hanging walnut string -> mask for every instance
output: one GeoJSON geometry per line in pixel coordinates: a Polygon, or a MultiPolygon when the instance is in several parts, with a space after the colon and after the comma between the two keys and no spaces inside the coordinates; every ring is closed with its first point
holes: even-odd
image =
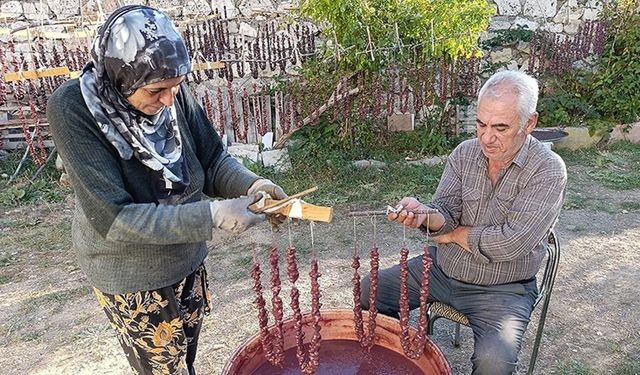
{"type": "MultiPolygon", "coordinates": [[[[18,101],[22,100],[25,96],[25,92],[22,79],[12,82],[12,90],[14,98],[18,101]]],[[[15,43],[12,38],[9,42],[9,49],[12,55],[12,63],[14,72],[18,72],[22,71],[20,62],[18,60],[18,56],[15,47],[15,43]]]]}
{"type": "Polygon", "coordinates": [[[257,79],[259,75],[257,57],[256,52],[255,54],[257,44],[255,41],[252,45],[250,41],[246,41],[249,57],[249,66],[252,78],[257,79]]]}
{"type": "Polygon", "coordinates": [[[429,253],[428,246],[425,246],[422,258],[422,265],[423,269],[421,281],[420,295],[419,302],[420,300],[418,331],[412,338],[410,334],[409,314],[408,279],[409,274],[408,267],[408,259],[409,249],[404,245],[401,250],[400,271],[400,298],[399,302],[400,308],[400,322],[401,332],[400,337],[401,345],[405,354],[412,359],[418,359],[423,355],[427,338],[427,300],[429,293],[429,273],[432,262],[429,253]]]}
{"type": "Polygon", "coordinates": [[[227,86],[227,90],[229,106],[231,114],[231,120],[234,131],[236,137],[236,141],[245,140],[246,142],[247,134],[246,132],[243,133],[240,126],[238,117],[236,107],[235,99],[232,86],[231,81],[228,81],[227,86]]]}
{"type": "Polygon", "coordinates": [[[272,296],[271,300],[272,306],[272,314],[274,317],[275,322],[274,326],[275,332],[275,342],[273,342],[274,354],[276,360],[271,362],[275,365],[281,367],[284,360],[284,344],[282,318],[283,320],[283,302],[279,295],[281,288],[281,281],[279,271],[279,256],[277,247],[273,246],[270,251],[269,259],[271,270],[271,288],[272,296]]]}
{"type": "Polygon", "coordinates": [[[301,128],[303,125],[303,110],[304,112],[303,88],[300,83],[296,88],[295,92],[294,105],[294,116],[295,114],[294,126],[297,128],[301,128]]]}
{"type": "Polygon", "coordinates": [[[6,73],[7,63],[6,65],[5,50],[0,42],[0,105],[4,105],[7,100],[7,91],[6,86],[4,80],[4,74],[6,73]]]}
{"type": "Polygon", "coordinates": [[[253,114],[255,129],[258,138],[263,134],[260,134],[260,118],[261,120],[260,111],[260,99],[258,98],[257,85],[254,81],[253,86],[253,94],[251,100],[252,100],[253,108],[253,114]]]}
{"type": "Polygon", "coordinates": [[[310,342],[308,352],[305,353],[302,317],[299,304],[299,291],[295,284],[299,276],[296,258],[296,251],[295,247],[291,246],[287,249],[287,269],[288,279],[291,284],[291,288],[290,295],[291,299],[290,306],[293,312],[293,316],[296,342],[296,354],[301,371],[305,374],[313,374],[319,366],[319,355],[321,339],[320,328],[320,289],[318,281],[319,276],[317,259],[313,257],[311,263],[311,270],[309,274],[311,281],[311,312],[313,320],[314,333],[310,342]]]}
{"type": "Polygon", "coordinates": [[[382,86],[380,82],[380,75],[375,72],[372,81],[372,91],[373,95],[372,102],[372,107],[371,112],[373,119],[377,119],[380,114],[381,103],[382,91],[382,86]]]}
{"type": "Polygon", "coordinates": [[[217,92],[217,97],[219,116],[219,131],[221,136],[225,134],[226,120],[224,112],[223,97],[220,87],[218,87],[217,92]]]}
{"type": "Polygon", "coordinates": [[[283,134],[286,134],[290,132],[291,120],[290,112],[291,110],[290,93],[284,91],[280,93],[280,95],[282,104],[282,108],[281,127],[283,134]]]}
{"type": "Polygon", "coordinates": [[[263,296],[261,281],[260,282],[261,271],[256,258],[255,252],[253,256],[252,276],[254,283],[253,289],[256,295],[255,302],[257,306],[260,331],[260,336],[263,350],[268,361],[274,365],[279,367],[283,367],[284,359],[282,330],[278,330],[278,324],[275,305],[273,308],[273,314],[276,319],[276,324],[272,332],[269,332],[268,325],[268,315],[266,309],[266,303],[263,296]],[[280,351],[277,350],[280,344],[280,351]]]}
{"type": "Polygon", "coordinates": [[[31,154],[33,160],[37,166],[41,166],[45,164],[47,159],[47,151],[45,147],[43,137],[41,131],[40,121],[37,113],[37,109],[33,99],[29,101],[30,106],[31,118],[33,122],[34,130],[34,137],[29,137],[27,142],[29,146],[29,150],[31,154]],[[32,141],[35,140],[38,148],[37,153],[32,141]]]}
{"type": "Polygon", "coordinates": [[[209,94],[209,90],[205,90],[204,92],[203,99],[203,106],[205,110],[207,117],[212,124],[215,122],[213,111],[209,94]]]}
{"type": "Polygon", "coordinates": [[[268,108],[267,99],[266,85],[263,85],[261,94],[262,98],[262,119],[261,124],[262,124],[261,128],[259,132],[261,136],[265,135],[269,130],[268,115],[269,117],[271,112],[269,106],[268,108]]]}
{"type": "Polygon", "coordinates": [[[393,113],[395,105],[395,91],[396,71],[396,67],[390,66],[392,67],[387,68],[389,84],[387,92],[387,116],[391,116],[393,113]]]}
{"type": "Polygon", "coordinates": [[[233,41],[233,43],[234,57],[236,61],[236,69],[239,77],[241,78],[245,76],[245,68],[243,62],[241,58],[242,54],[242,52],[238,46],[237,40],[234,36],[233,41]]]}
{"type": "Polygon", "coordinates": [[[376,318],[378,312],[376,302],[378,280],[379,260],[379,251],[375,244],[374,244],[370,251],[370,287],[369,300],[368,323],[368,331],[365,335],[364,330],[363,317],[360,297],[361,289],[360,278],[358,271],[360,265],[357,245],[354,245],[354,252],[352,260],[353,276],[352,275],[354,307],[353,309],[354,315],[354,320],[355,332],[362,348],[368,351],[373,345],[375,340],[376,318]]]}
{"type": "Polygon", "coordinates": [[[249,106],[250,108],[248,94],[246,88],[243,88],[243,92],[241,100],[242,108],[243,127],[244,129],[245,135],[247,135],[247,140],[248,140],[249,118],[249,106]]]}

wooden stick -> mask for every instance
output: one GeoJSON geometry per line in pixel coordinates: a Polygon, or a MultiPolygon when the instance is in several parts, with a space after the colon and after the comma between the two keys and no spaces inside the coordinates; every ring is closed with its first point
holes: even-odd
{"type": "Polygon", "coordinates": [[[255,213],[262,213],[267,210],[276,207],[280,206],[294,199],[302,197],[318,190],[317,186],[311,188],[287,197],[287,198],[281,200],[275,201],[272,203],[256,210],[255,213]]]}
{"type": "MultiPolygon", "coordinates": [[[[27,144],[22,158],[13,174],[10,178],[8,182],[10,184],[17,176],[21,169],[29,154],[29,148],[27,144]]],[[[35,127],[31,133],[31,141],[33,141],[35,135],[36,129],[35,127]]],[[[26,138],[25,141],[26,143],[26,138]]]]}
{"type": "Polygon", "coordinates": [[[38,176],[44,169],[49,162],[53,159],[57,152],[56,148],[54,147],[49,154],[49,155],[44,164],[41,165],[32,176],[30,180],[31,185],[32,184],[38,176]]]}

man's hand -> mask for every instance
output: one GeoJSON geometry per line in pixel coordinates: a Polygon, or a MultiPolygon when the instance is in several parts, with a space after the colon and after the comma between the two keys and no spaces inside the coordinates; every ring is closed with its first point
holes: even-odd
{"type": "Polygon", "coordinates": [[[234,198],[234,199],[219,200],[210,202],[210,207],[213,223],[213,228],[239,233],[244,231],[257,223],[264,221],[267,217],[263,214],[254,214],[248,207],[252,204],[258,201],[261,197],[258,193],[247,197],[234,198]]]}
{"type": "Polygon", "coordinates": [[[433,237],[433,241],[438,244],[453,243],[457,244],[465,250],[471,253],[471,249],[468,240],[470,229],[472,227],[466,226],[459,226],[452,231],[448,233],[433,237]]]}
{"type": "Polygon", "coordinates": [[[419,228],[427,218],[427,214],[415,214],[410,211],[421,210],[426,210],[427,208],[424,204],[420,203],[416,198],[410,197],[405,197],[397,204],[395,208],[400,211],[397,213],[389,213],[386,218],[390,221],[394,221],[411,228],[419,228]]]}

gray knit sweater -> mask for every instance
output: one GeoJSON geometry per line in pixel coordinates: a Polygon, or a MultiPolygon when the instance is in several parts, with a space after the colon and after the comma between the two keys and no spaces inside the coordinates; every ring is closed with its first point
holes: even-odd
{"type": "Polygon", "coordinates": [[[182,85],[175,104],[183,145],[183,153],[190,180],[190,184],[174,206],[158,204],[155,195],[151,170],[136,159],[123,160],[102,133],[88,109],[81,94],[78,80],[73,79],[59,87],[49,99],[47,113],[50,128],[55,144],[69,174],[76,196],[76,210],[72,227],[72,241],[80,264],[93,286],[107,293],[116,294],[161,288],[179,281],[195,270],[203,261],[207,253],[205,241],[212,238],[212,220],[208,201],[201,201],[203,193],[211,197],[236,197],[245,194],[253,182],[259,178],[226,153],[221,142],[202,109],[195,101],[186,83],[182,85]]]}

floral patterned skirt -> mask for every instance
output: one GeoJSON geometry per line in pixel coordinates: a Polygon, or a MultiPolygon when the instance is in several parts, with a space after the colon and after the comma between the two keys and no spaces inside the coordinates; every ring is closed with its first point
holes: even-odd
{"type": "Polygon", "coordinates": [[[203,263],[194,272],[178,283],[157,290],[111,295],[94,288],[95,295],[117,333],[119,341],[135,374],[149,375],[172,374],[196,374],[193,368],[203,316],[210,312],[210,293],[208,289],[206,271],[203,263]]]}

